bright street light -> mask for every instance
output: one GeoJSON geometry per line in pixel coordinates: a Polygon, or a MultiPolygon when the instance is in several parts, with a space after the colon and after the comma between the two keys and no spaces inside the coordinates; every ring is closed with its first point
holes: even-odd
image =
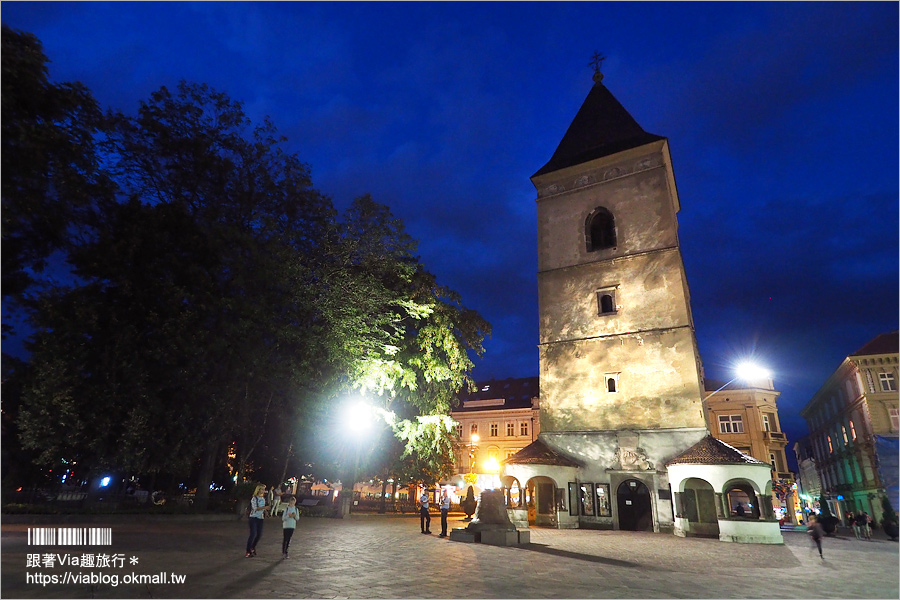
{"type": "Polygon", "coordinates": [[[756,364],[745,361],[736,365],[735,371],[736,375],[735,379],[741,379],[747,382],[769,379],[771,375],[770,371],[756,364]]]}
{"type": "Polygon", "coordinates": [[[770,379],[772,373],[764,368],[754,363],[747,361],[742,361],[735,366],[734,377],[717,389],[706,396],[707,399],[722,390],[735,381],[739,379],[749,383],[770,379]]]}
{"type": "Polygon", "coordinates": [[[374,418],[372,407],[364,401],[360,400],[347,406],[344,415],[345,421],[351,432],[358,433],[363,433],[372,427],[374,418]]]}

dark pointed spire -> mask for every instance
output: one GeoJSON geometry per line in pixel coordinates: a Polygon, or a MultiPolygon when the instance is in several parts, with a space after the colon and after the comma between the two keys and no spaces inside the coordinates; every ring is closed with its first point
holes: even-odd
{"type": "Polygon", "coordinates": [[[603,75],[600,70],[601,64],[605,58],[596,52],[590,64],[594,70],[593,78],[595,83],[550,160],[534,176],[541,175],[640,146],[665,138],[645,131],[602,83],[603,75]]]}

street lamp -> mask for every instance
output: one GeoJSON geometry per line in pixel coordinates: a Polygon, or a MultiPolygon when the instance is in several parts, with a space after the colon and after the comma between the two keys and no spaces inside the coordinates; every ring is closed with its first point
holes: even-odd
{"type": "Polygon", "coordinates": [[[746,382],[752,382],[762,380],[768,380],[771,376],[770,371],[754,363],[748,361],[744,361],[735,365],[735,376],[730,380],[717,389],[706,396],[706,399],[708,399],[735,381],[739,379],[746,382]]]}
{"type": "Polygon", "coordinates": [[[361,399],[347,405],[344,410],[344,422],[353,437],[354,452],[354,463],[351,475],[350,488],[348,497],[345,487],[342,488],[344,499],[341,500],[341,507],[340,516],[343,517],[345,505],[348,514],[352,511],[353,491],[356,482],[361,451],[361,444],[363,439],[372,427],[374,419],[374,408],[361,399]]]}

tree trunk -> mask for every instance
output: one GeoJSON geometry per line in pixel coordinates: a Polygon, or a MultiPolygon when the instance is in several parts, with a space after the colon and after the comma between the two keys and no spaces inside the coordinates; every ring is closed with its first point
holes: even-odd
{"type": "Polygon", "coordinates": [[[385,472],[382,478],[382,484],[381,501],[379,511],[380,514],[384,514],[386,511],[386,502],[387,500],[386,495],[388,472],[385,472]]]}
{"type": "Polygon", "coordinates": [[[194,509],[200,511],[204,511],[208,508],[209,504],[210,485],[214,474],[218,447],[219,443],[216,441],[209,441],[204,453],[201,458],[201,463],[198,476],[197,489],[194,499],[194,509]]]}
{"type": "Polygon", "coordinates": [[[281,478],[278,485],[282,485],[286,479],[286,477],[292,452],[293,444],[294,443],[290,442],[288,447],[286,453],[285,463],[281,478]]]}

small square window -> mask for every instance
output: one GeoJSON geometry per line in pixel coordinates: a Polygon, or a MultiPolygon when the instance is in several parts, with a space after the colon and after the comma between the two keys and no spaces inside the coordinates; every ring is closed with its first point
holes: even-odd
{"type": "Polygon", "coordinates": [[[616,288],[608,288],[597,291],[598,315],[604,315],[615,314],[617,311],[616,296],[616,288]]]}
{"type": "Polygon", "coordinates": [[[881,386],[881,390],[885,392],[892,391],[897,391],[896,381],[894,377],[893,373],[879,373],[879,378],[881,386]]]}

